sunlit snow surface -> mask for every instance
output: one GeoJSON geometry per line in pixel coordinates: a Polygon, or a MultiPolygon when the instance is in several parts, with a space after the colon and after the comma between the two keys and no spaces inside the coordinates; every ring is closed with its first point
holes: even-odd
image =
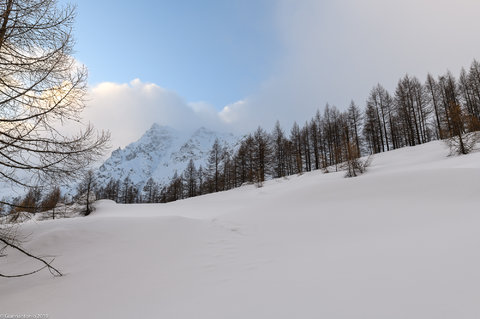
{"type": "MultiPolygon", "coordinates": [[[[0,279],[0,313],[15,314],[47,313],[53,319],[108,318],[239,318],[400,318],[480,318],[480,153],[458,157],[447,157],[448,152],[440,141],[376,155],[367,174],[357,178],[344,179],[344,172],[325,174],[317,172],[267,182],[261,189],[252,185],[229,191],[167,204],[121,205],[108,201],[99,202],[97,211],[91,217],[28,223],[21,227],[22,234],[32,234],[26,247],[38,255],[56,255],[55,265],[65,273],[64,277],[53,279],[47,271],[18,279],[0,279]]],[[[26,272],[36,265],[15,255],[1,259],[0,270],[4,273],[26,272]]]]}

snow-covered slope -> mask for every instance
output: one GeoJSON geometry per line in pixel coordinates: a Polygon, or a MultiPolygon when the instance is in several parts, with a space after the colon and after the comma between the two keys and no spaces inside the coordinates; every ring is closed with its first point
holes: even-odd
{"type": "Polygon", "coordinates": [[[231,134],[214,132],[203,127],[198,129],[191,134],[187,134],[175,130],[169,127],[153,124],[151,128],[137,141],[130,144],[123,149],[118,149],[113,152],[110,158],[103,163],[98,170],[98,177],[100,185],[106,184],[110,178],[119,179],[124,179],[128,175],[134,184],[141,185],[151,177],[158,182],[165,183],[174,175],[175,171],[182,173],[186,167],[190,159],[193,159],[197,167],[201,165],[205,166],[208,158],[208,154],[216,138],[218,138],[221,144],[232,150],[238,141],[238,138],[231,134]]]}
{"type": "MultiPolygon", "coordinates": [[[[50,318],[203,318],[207,319],[282,318],[399,318],[480,318],[480,153],[457,157],[447,157],[448,151],[440,141],[419,146],[397,150],[375,156],[367,175],[345,180],[344,172],[325,174],[314,172],[289,178],[269,181],[260,189],[252,185],[229,191],[166,204],[119,205],[109,201],[100,201],[97,212],[86,218],[22,224],[21,234],[33,234],[26,247],[39,255],[56,255],[55,265],[65,272],[65,277],[53,278],[46,272],[18,279],[0,279],[0,313],[15,314],[49,313],[50,318]]],[[[34,265],[15,254],[1,259],[0,272],[11,273],[30,270],[34,265]]]]}

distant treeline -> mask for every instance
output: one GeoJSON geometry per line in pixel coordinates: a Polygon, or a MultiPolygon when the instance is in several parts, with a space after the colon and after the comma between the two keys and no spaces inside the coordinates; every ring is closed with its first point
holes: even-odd
{"type": "MultiPolygon", "coordinates": [[[[318,169],[337,168],[340,164],[363,155],[372,154],[420,144],[435,140],[462,136],[462,134],[480,130],[480,63],[474,61],[468,71],[462,69],[458,80],[449,72],[436,79],[429,74],[423,84],[417,77],[407,76],[400,79],[393,95],[379,84],[371,90],[363,110],[352,101],[347,110],[342,112],[335,107],[327,104],[323,112],[318,111],[312,119],[300,126],[295,122],[287,135],[278,122],[270,133],[259,127],[255,132],[244,137],[239,146],[234,152],[229,151],[221,146],[218,139],[212,146],[206,167],[196,167],[191,160],[186,170],[180,174],[176,172],[168,185],[161,185],[151,178],[147,181],[142,189],[136,188],[128,177],[122,180],[111,179],[107,185],[96,189],[97,198],[111,199],[123,203],[146,203],[167,202],[227,190],[249,183],[262,184],[266,179],[282,177],[318,169]]],[[[459,153],[466,153],[462,144],[459,153]]]]}

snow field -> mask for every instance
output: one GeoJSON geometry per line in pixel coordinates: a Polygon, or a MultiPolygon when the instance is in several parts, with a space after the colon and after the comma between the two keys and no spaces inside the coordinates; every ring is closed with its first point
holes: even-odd
{"type": "MultiPolygon", "coordinates": [[[[91,217],[26,223],[19,228],[22,234],[32,234],[26,247],[40,255],[56,255],[55,265],[65,273],[65,277],[53,278],[46,272],[18,279],[0,279],[0,313],[15,314],[47,313],[52,318],[374,318],[480,318],[480,153],[457,157],[447,157],[448,152],[440,141],[376,155],[368,172],[359,178],[344,179],[344,172],[325,174],[315,172],[266,182],[264,187],[247,186],[229,191],[166,204],[119,205],[109,201],[99,201],[97,210],[91,217]]],[[[26,271],[35,265],[12,253],[6,260],[0,259],[0,269],[6,273],[26,271]]]]}

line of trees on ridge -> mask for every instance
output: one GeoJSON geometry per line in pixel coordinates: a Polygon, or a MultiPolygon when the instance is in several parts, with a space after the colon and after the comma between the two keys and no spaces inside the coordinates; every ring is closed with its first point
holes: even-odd
{"type": "Polygon", "coordinates": [[[348,176],[357,176],[355,166],[345,165],[363,155],[383,152],[407,146],[413,146],[436,140],[446,140],[455,141],[454,153],[467,154],[476,142],[475,135],[464,134],[480,130],[480,63],[474,60],[468,71],[462,69],[458,80],[449,72],[435,79],[430,73],[423,84],[418,78],[407,75],[400,79],[393,94],[379,84],[372,88],[363,111],[353,100],[346,111],[341,111],[334,106],[326,105],[322,113],[317,111],[315,116],[301,126],[295,122],[288,133],[283,130],[278,121],[270,133],[260,127],[254,132],[245,136],[236,150],[232,151],[222,146],[218,140],[212,145],[206,167],[196,167],[192,159],[183,173],[175,173],[168,185],[161,185],[151,178],[147,180],[142,189],[137,188],[128,176],[122,180],[111,179],[108,184],[96,189],[97,198],[111,199],[121,203],[163,203],[236,188],[246,183],[254,183],[261,185],[266,179],[283,177],[319,169],[348,169],[348,176]]]}

